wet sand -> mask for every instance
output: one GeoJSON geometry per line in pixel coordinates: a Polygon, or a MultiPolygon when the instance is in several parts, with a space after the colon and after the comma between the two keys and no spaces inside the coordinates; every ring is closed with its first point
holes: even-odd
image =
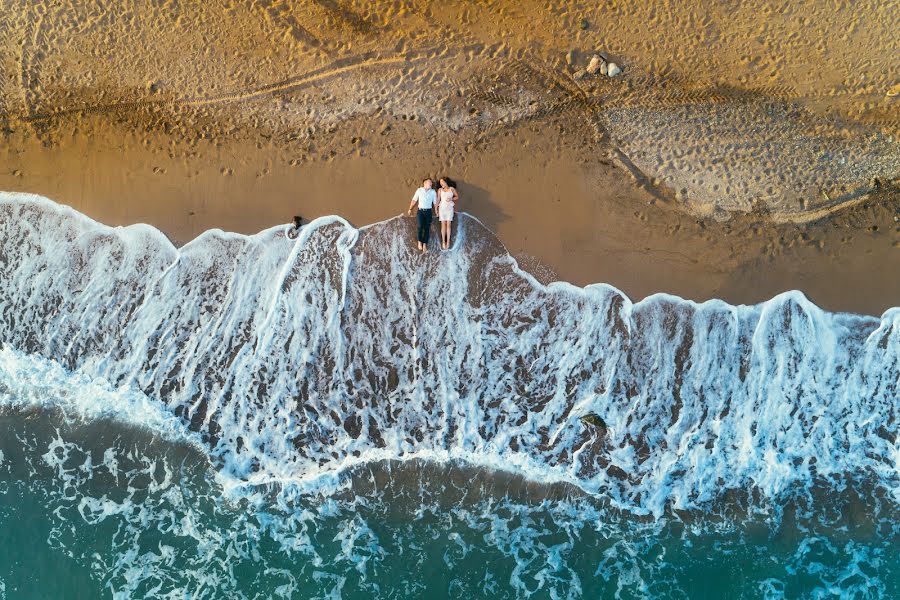
{"type": "Polygon", "coordinates": [[[835,8],[809,2],[776,19],[774,5],[697,7],[677,2],[601,7],[586,3],[399,4],[324,2],[234,2],[229,10],[214,6],[138,5],[105,11],[88,4],[14,3],[3,8],[0,119],[0,190],[40,193],[112,225],[151,222],[180,244],[213,227],[249,234],[299,214],[307,219],[335,213],[360,226],[402,213],[421,177],[448,175],[460,182],[461,209],[481,219],[541,281],[610,282],[636,300],[658,291],[698,300],[720,297],[731,303],[756,303],[787,289],[800,289],[823,308],[878,315],[900,302],[900,169],[900,102],[886,95],[899,78],[892,27],[899,10],[885,4],[835,8]],[[625,67],[619,78],[572,77],[597,50],[625,67]]]}

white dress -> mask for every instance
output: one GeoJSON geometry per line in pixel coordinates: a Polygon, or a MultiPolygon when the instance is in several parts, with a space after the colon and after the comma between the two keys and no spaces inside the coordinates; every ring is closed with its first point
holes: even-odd
{"type": "Polygon", "coordinates": [[[453,194],[452,190],[440,190],[440,202],[438,211],[439,213],[439,220],[442,222],[451,221],[453,220],[455,203],[453,201],[453,194]]]}

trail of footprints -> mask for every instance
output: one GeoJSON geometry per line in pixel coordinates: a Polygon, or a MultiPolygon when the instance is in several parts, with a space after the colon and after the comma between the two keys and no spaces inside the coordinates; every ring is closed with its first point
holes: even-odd
{"type": "Polygon", "coordinates": [[[23,110],[26,115],[30,115],[33,111],[34,101],[34,90],[37,86],[39,81],[39,65],[36,54],[42,39],[43,24],[45,16],[46,7],[36,7],[34,19],[29,14],[25,20],[26,29],[20,59],[20,87],[22,95],[23,110]]]}

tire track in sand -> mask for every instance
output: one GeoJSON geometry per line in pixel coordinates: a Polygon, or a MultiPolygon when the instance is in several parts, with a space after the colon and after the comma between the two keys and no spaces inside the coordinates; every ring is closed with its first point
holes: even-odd
{"type": "Polygon", "coordinates": [[[598,133],[602,133],[597,117],[601,108],[601,98],[589,95],[586,91],[555,71],[536,66],[535,61],[516,59],[505,63],[502,71],[507,72],[511,75],[513,85],[535,90],[546,90],[555,92],[558,98],[548,102],[541,102],[535,109],[525,106],[515,97],[498,89],[496,85],[474,85],[469,88],[468,95],[491,106],[497,106],[509,109],[521,109],[524,113],[510,120],[500,122],[487,128],[477,136],[475,143],[481,143],[501,131],[517,124],[557,116],[578,116],[586,118],[598,133]]]}
{"type": "Polygon", "coordinates": [[[136,109],[155,106],[169,108],[198,107],[237,102],[245,102],[271,94],[296,90],[315,83],[362,69],[410,65],[426,59],[425,55],[382,57],[370,53],[361,58],[343,59],[324,67],[307,72],[301,75],[256,87],[247,88],[230,93],[212,96],[164,99],[147,99],[117,102],[65,109],[51,112],[19,115],[11,114],[11,119],[29,122],[39,122],[74,115],[102,114],[129,109],[136,109]]]}

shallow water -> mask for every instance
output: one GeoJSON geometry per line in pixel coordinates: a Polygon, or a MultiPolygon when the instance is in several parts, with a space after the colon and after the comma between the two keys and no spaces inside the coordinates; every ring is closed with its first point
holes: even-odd
{"type": "Polygon", "coordinates": [[[6,540],[0,551],[0,575],[9,598],[84,597],[299,597],[490,598],[543,597],[825,597],[836,593],[886,598],[900,583],[900,527],[896,507],[883,501],[873,519],[872,504],[849,492],[812,509],[802,498],[788,501],[769,514],[747,515],[742,500],[720,505],[713,511],[642,520],[571,489],[532,487],[518,476],[416,461],[373,464],[354,471],[340,491],[324,496],[273,490],[230,501],[204,454],[186,443],[166,440],[151,432],[107,420],[83,421],[54,411],[6,412],[0,421],[4,456],[0,476],[4,500],[0,513],[6,540]]]}
{"type": "Polygon", "coordinates": [[[825,313],[796,291],[749,308],[657,295],[636,304],[610,286],[541,285],[517,267],[496,239],[473,219],[463,217],[455,250],[421,257],[408,250],[408,222],[397,219],[359,230],[336,218],[317,220],[293,243],[277,227],[250,237],[211,231],[178,250],[150,226],[111,229],[38,197],[4,194],[0,196],[0,445],[1,526],[0,589],[7,597],[549,597],[891,597],[900,584],[898,395],[900,372],[900,308],[878,318],[825,313]]]}

